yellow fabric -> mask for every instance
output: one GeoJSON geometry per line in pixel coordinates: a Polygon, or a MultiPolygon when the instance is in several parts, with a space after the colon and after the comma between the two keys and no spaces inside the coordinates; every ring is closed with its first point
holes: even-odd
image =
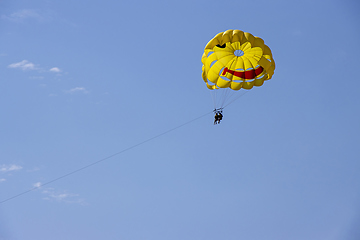
{"type": "Polygon", "coordinates": [[[261,38],[253,36],[252,34],[238,30],[227,30],[227,31],[219,33],[211,40],[210,40],[206,46],[201,60],[203,64],[202,71],[202,77],[209,89],[230,88],[233,90],[250,89],[254,86],[259,86],[263,85],[264,81],[271,79],[275,69],[275,63],[270,49],[261,38]],[[257,68],[257,74],[254,78],[244,77],[249,75],[251,71],[254,72],[257,68]],[[260,69],[260,65],[264,70],[259,74],[260,69]]]}

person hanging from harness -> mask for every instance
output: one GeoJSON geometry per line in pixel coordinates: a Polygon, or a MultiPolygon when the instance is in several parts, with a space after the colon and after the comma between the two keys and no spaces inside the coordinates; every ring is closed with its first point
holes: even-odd
{"type": "Polygon", "coordinates": [[[220,120],[221,121],[223,117],[222,112],[222,108],[218,109],[216,109],[214,110],[215,114],[214,125],[216,124],[220,124],[220,120]]]}

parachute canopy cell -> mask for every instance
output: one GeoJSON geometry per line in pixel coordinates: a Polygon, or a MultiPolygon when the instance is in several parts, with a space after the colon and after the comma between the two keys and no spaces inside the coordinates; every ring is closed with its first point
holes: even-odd
{"type": "Polygon", "coordinates": [[[208,43],[205,48],[202,58],[203,67],[202,68],[202,77],[209,89],[229,88],[233,90],[250,89],[254,86],[259,86],[263,85],[264,81],[271,79],[275,69],[275,63],[270,49],[261,38],[253,36],[252,34],[238,30],[228,30],[218,34],[212,39],[208,43]]]}

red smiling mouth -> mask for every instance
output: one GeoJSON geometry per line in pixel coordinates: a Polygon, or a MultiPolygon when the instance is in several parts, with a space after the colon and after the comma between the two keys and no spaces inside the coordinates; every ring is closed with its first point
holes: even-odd
{"type": "Polygon", "coordinates": [[[229,70],[226,66],[224,69],[222,73],[222,75],[226,75],[224,74],[229,73],[237,77],[244,79],[253,79],[258,76],[262,73],[264,69],[260,66],[258,68],[246,71],[239,71],[229,70]]]}

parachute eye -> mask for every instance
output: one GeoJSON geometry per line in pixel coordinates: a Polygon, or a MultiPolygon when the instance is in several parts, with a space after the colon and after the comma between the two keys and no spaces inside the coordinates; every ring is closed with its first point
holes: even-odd
{"type": "Polygon", "coordinates": [[[220,48],[225,48],[226,47],[226,43],[222,44],[224,45],[217,44],[216,46],[220,48]]]}

